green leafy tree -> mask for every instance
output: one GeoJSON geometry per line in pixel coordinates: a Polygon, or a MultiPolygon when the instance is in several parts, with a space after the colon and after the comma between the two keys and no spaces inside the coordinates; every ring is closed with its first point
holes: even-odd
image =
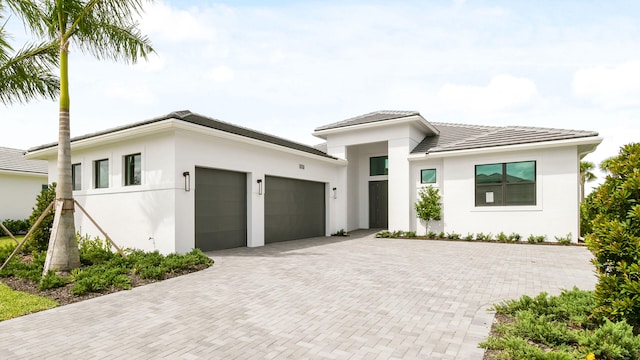
{"type": "Polygon", "coordinates": [[[32,1],[18,0],[0,0],[0,103],[7,105],[15,103],[24,103],[40,97],[55,99],[59,90],[59,82],[57,77],[51,73],[51,69],[57,65],[57,47],[49,42],[27,44],[15,52],[9,41],[10,35],[5,31],[6,21],[4,14],[9,11],[16,13],[22,17],[27,19],[36,17],[38,12],[37,8],[32,1]]]}
{"type": "Polygon", "coordinates": [[[640,143],[632,143],[622,147],[618,155],[607,160],[608,173],[605,182],[594,191],[590,209],[597,214],[592,223],[592,233],[586,236],[587,244],[594,254],[593,262],[597,270],[598,282],[596,286],[595,295],[598,306],[593,314],[598,318],[607,318],[613,321],[625,320],[638,332],[640,328],[640,270],[640,143]]]}
{"type": "Polygon", "coordinates": [[[437,221],[441,219],[441,197],[438,189],[431,186],[427,186],[420,189],[418,202],[417,200],[414,205],[417,213],[417,217],[425,222],[425,227],[428,234],[428,229],[429,221],[435,220],[437,221]]]}
{"type": "Polygon", "coordinates": [[[69,72],[69,51],[72,46],[77,49],[98,59],[106,59],[134,63],[141,57],[146,59],[153,50],[149,39],[140,32],[135,17],[142,12],[143,0],[43,0],[38,2],[38,9],[34,12],[28,12],[23,18],[33,32],[55,45],[58,51],[60,78],[59,111],[59,134],[57,164],[56,210],[43,273],[45,274],[52,270],[63,272],[79,267],[80,261],[75,233],[74,214],[74,203],[72,195],[71,172],[69,72]]]}
{"type": "Polygon", "coordinates": [[[585,184],[593,181],[597,179],[596,175],[592,172],[595,168],[595,164],[593,162],[585,161],[580,161],[580,185],[581,203],[585,198],[585,184]]]}
{"type": "MultiPolygon", "coordinates": [[[[28,250],[46,251],[47,249],[54,217],[53,211],[48,214],[46,215],[40,224],[32,233],[26,244],[28,250]]],[[[36,204],[32,211],[32,213],[29,218],[30,227],[34,225],[41,215],[52,202],[55,201],[56,189],[56,182],[47,187],[47,189],[43,189],[40,194],[36,198],[36,204]]]]}

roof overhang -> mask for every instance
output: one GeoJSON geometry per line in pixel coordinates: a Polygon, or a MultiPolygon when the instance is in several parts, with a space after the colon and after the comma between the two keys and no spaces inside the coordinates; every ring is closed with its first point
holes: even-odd
{"type": "Polygon", "coordinates": [[[427,133],[435,135],[439,135],[439,130],[420,115],[414,115],[403,117],[381,121],[367,123],[327,129],[313,132],[312,135],[326,140],[328,135],[339,133],[376,128],[392,126],[403,124],[410,124],[415,125],[427,133]]]}
{"type": "MultiPolygon", "coordinates": [[[[170,118],[162,120],[148,123],[133,127],[126,128],[118,131],[104,133],[93,136],[72,140],[71,145],[72,151],[77,151],[129,140],[146,136],[160,134],[165,132],[178,131],[185,131],[203,134],[220,138],[229,139],[234,141],[293,154],[340,165],[347,165],[346,160],[316,155],[302,151],[227,132],[203,126],[174,118],[170,118]]],[[[26,151],[25,158],[30,159],[51,159],[57,156],[57,145],[56,143],[26,151]]]]}
{"type": "Polygon", "coordinates": [[[0,169],[0,175],[6,174],[5,175],[27,176],[48,177],[48,174],[46,173],[39,172],[21,171],[4,169],[0,169]]]}
{"type": "Polygon", "coordinates": [[[570,146],[577,146],[580,158],[584,157],[588,153],[593,152],[604,138],[597,136],[586,137],[551,141],[520,144],[468,149],[416,154],[410,154],[408,158],[411,161],[451,157],[487,154],[499,152],[533,150],[570,146]]]}

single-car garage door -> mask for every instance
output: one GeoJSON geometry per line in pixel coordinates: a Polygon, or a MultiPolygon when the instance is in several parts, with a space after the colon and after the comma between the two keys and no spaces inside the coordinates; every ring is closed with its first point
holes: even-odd
{"type": "Polygon", "coordinates": [[[209,251],[246,246],[247,230],[247,186],[245,173],[236,172],[216,169],[196,168],[195,175],[195,241],[196,247],[204,251],[209,251]]]}
{"type": "Polygon", "coordinates": [[[325,183],[270,176],[265,176],[265,243],[307,238],[325,235],[325,183]]]}

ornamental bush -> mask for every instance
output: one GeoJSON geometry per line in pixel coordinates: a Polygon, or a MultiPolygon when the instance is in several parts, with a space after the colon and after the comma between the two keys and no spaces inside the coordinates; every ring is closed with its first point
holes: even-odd
{"type": "MultiPolygon", "coordinates": [[[[27,243],[27,250],[34,250],[43,251],[47,250],[49,240],[54,217],[54,211],[51,211],[43,220],[38,227],[33,232],[27,243]]],[[[36,198],[36,204],[29,219],[30,226],[33,226],[37,220],[46,209],[48,205],[54,201],[56,196],[56,182],[47,187],[47,189],[43,189],[40,194],[36,198]]]]}
{"type": "Polygon", "coordinates": [[[640,332],[640,269],[640,143],[632,143],[622,147],[618,156],[607,160],[606,169],[608,174],[604,183],[595,189],[590,207],[597,214],[591,224],[591,233],[587,235],[586,241],[594,256],[593,264],[596,268],[598,279],[595,292],[597,306],[593,313],[597,319],[608,319],[615,322],[624,320],[634,328],[635,333],[640,332]]]}
{"type": "Polygon", "coordinates": [[[432,220],[441,220],[441,197],[438,189],[431,186],[426,186],[421,189],[419,193],[419,199],[414,205],[417,213],[417,217],[425,222],[426,229],[428,232],[428,223],[432,220]]]}

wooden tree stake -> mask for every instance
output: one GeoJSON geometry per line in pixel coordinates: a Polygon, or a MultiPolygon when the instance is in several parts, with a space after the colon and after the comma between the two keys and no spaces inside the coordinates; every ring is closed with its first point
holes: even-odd
{"type": "Polygon", "coordinates": [[[45,216],[50,212],[53,207],[55,201],[50,203],[37,220],[25,236],[22,241],[18,244],[14,250],[5,261],[1,267],[0,265],[0,270],[4,269],[4,268],[20,249],[24,245],[28,238],[32,235],[33,231],[37,228],[44,219],[45,216]]]}

